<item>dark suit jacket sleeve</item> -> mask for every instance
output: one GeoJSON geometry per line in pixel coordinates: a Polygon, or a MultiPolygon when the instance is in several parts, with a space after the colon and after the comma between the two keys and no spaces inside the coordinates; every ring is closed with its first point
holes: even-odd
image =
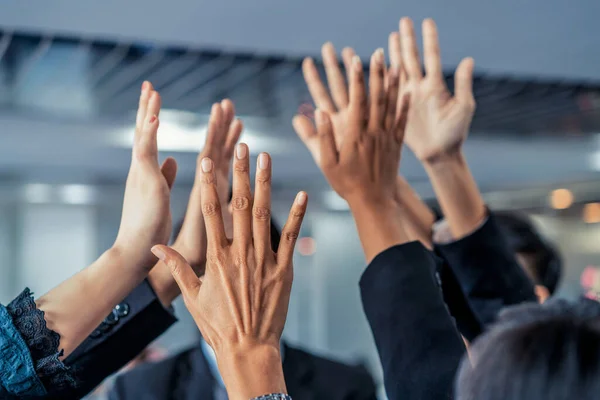
{"type": "Polygon", "coordinates": [[[459,240],[446,244],[437,244],[436,249],[447,262],[455,275],[474,312],[482,323],[486,325],[494,321],[499,311],[504,307],[530,301],[537,301],[533,285],[518,262],[513,251],[509,247],[507,242],[492,214],[491,213],[487,220],[481,227],[471,234],[459,240]]]}
{"type": "Polygon", "coordinates": [[[371,263],[361,278],[360,285],[363,306],[374,337],[384,372],[384,383],[389,400],[439,400],[452,398],[454,377],[465,350],[464,345],[447,310],[435,277],[435,261],[433,255],[417,241],[392,247],[379,254],[371,263]]]}
{"type": "Polygon", "coordinates": [[[159,300],[148,281],[144,281],[122,302],[118,305],[104,322],[65,360],[65,364],[72,370],[78,386],[76,399],[82,397],[93,389],[107,377],[117,371],[126,364],[177,321],[172,311],[165,308],[159,300]]]}

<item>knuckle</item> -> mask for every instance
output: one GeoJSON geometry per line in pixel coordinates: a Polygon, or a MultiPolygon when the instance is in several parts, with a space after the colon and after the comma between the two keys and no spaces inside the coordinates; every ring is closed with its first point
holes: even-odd
{"type": "Polygon", "coordinates": [[[249,169],[247,163],[243,162],[236,162],[234,166],[234,171],[238,173],[247,173],[249,169]]]}
{"type": "Polygon", "coordinates": [[[270,209],[266,207],[254,207],[253,212],[254,217],[259,220],[267,220],[270,218],[271,214],[270,209]]]}
{"type": "Polygon", "coordinates": [[[266,187],[270,186],[271,182],[271,178],[269,174],[263,173],[265,174],[257,174],[256,179],[257,183],[258,183],[263,186],[266,187]]]}
{"type": "Polygon", "coordinates": [[[220,215],[221,209],[220,204],[217,202],[212,202],[212,201],[206,203],[202,205],[202,211],[205,216],[210,217],[220,215]]]}
{"type": "Polygon", "coordinates": [[[249,207],[250,201],[248,197],[244,196],[234,196],[231,202],[232,206],[234,210],[245,210],[249,207]]]}
{"type": "Polygon", "coordinates": [[[289,242],[294,241],[298,238],[299,234],[299,232],[297,231],[288,231],[284,233],[284,239],[289,242]]]}

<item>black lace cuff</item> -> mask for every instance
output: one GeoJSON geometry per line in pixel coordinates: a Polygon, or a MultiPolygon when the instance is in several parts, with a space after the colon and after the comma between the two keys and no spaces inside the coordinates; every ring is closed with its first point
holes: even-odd
{"type": "Polygon", "coordinates": [[[43,311],[37,309],[32,292],[27,288],[7,306],[7,310],[11,317],[15,326],[29,348],[36,372],[46,389],[50,393],[69,387],[75,387],[75,381],[69,370],[59,358],[63,352],[58,350],[60,338],[59,334],[47,328],[43,311]]]}

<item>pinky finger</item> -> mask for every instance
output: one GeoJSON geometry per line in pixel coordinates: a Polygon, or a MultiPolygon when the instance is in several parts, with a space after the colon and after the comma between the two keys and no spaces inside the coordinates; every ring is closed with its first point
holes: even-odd
{"type": "Polygon", "coordinates": [[[307,208],[308,198],[306,192],[299,192],[292,206],[286,223],[283,229],[277,255],[277,264],[284,266],[291,265],[296,242],[299,235],[303,219],[307,208]]]}

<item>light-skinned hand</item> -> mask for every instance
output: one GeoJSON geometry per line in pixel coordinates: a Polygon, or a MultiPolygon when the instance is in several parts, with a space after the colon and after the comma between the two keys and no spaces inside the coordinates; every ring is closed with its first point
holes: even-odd
{"type": "Polygon", "coordinates": [[[433,19],[425,19],[422,26],[425,74],[423,74],[413,23],[408,17],[400,20],[400,33],[395,32],[390,35],[389,42],[390,61],[392,65],[401,66],[401,70],[406,72],[401,77],[402,94],[409,94],[411,99],[405,138],[406,144],[422,162],[433,161],[460,151],[462,144],[466,139],[476,106],[472,89],[474,62],[472,58],[464,58],[457,67],[454,78],[454,97],[450,92],[445,82],[442,67],[437,29],[433,19]]]}
{"type": "Polygon", "coordinates": [[[148,81],[143,83],[136,120],[133,148],[132,160],[126,184],[120,228],[113,248],[118,250],[133,265],[140,265],[149,270],[154,264],[155,257],[148,251],[153,245],[167,243],[171,233],[172,223],[170,208],[170,192],[176,177],[177,165],[173,158],[167,158],[160,166],[158,162],[157,133],[159,125],[158,117],[161,105],[161,98],[148,81]]]}

